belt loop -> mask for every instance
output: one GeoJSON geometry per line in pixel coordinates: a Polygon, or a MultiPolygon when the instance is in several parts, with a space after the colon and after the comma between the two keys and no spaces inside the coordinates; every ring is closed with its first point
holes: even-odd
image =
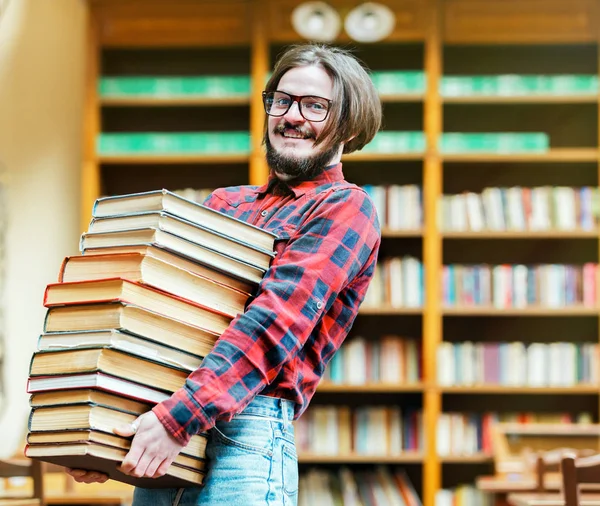
{"type": "Polygon", "coordinates": [[[283,431],[287,433],[289,420],[288,421],[287,405],[285,399],[281,398],[279,400],[280,404],[280,408],[281,414],[283,421],[283,431]]]}

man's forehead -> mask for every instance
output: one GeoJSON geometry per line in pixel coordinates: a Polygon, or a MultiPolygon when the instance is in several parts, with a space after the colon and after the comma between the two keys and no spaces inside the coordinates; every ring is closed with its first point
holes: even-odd
{"type": "Polygon", "coordinates": [[[282,75],[277,87],[281,91],[286,91],[293,94],[313,94],[330,98],[333,88],[333,80],[326,71],[322,67],[313,65],[309,66],[303,66],[292,68],[282,75]]]}

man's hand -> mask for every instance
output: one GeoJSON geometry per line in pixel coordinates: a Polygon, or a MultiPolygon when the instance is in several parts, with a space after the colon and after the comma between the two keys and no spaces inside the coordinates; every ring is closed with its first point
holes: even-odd
{"type": "Polygon", "coordinates": [[[66,473],[73,477],[75,481],[82,483],[103,483],[108,480],[108,476],[102,473],[95,471],[88,471],[80,469],[74,469],[66,468],[66,473]]]}
{"type": "MultiPolygon", "coordinates": [[[[152,411],[139,416],[132,424],[115,428],[114,432],[120,436],[129,437],[134,435],[130,449],[123,462],[120,469],[123,473],[137,477],[143,477],[156,478],[164,475],[171,464],[183,447],[168,432],[152,411]]],[[[66,469],[67,473],[80,483],[105,483],[108,479],[108,475],[95,471],[88,471],[80,469],[66,469]]]]}
{"type": "Polygon", "coordinates": [[[139,417],[130,425],[115,429],[116,434],[127,437],[135,434],[129,451],[122,463],[120,470],[126,474],[137,477],[157,478],[164,475],[171,464],[183,447],[170,434],[151,410],[139,417]]]}

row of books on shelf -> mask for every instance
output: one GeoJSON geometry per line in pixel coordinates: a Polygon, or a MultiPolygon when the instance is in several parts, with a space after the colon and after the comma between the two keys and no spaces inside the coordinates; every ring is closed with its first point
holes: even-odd
{"type": "Polygon", "coordinates": [[[311,405],[303,415],[295,423],[296,444],[299,452],[324,455],[399,455],[408,451],[418,451],[423,448],[422,411],[402,409],[398,406],[363,406],[352,408],[348,406],[318,405],[311,405]]]}
{"type": "Polygon", "coordinates": [[[439,415],[436,430],[436,450],[439,457],[466,456],[481,454],[490,455],[494,454],[493,438],[493,428],[496,423],[530,424],[592,424],[593,418],[590,412],[581,412],[576,414],[564,413],[502,413],[490,412],[476,413],[454,412],[444,412],[439,415]]]}
{"type": "MultiPolygon", "coordinates": [[[[526,188],[516,186],[508,188],[485,188],[482,193],[467,192],[454,195],[444,195],[438,210],[440,228],[444,231],[514,231],[581,230],[592,230],[597,228],[600,220],[600,192],[598,187],[587,187],[576,188],[560,186],[549,186],[526,188]]],[[[388,197],[388,205],[392,206],[392,202],[388,197]]]]}
{"type": "Polygon", "coordinates": [[[380,227],[395,230],[420,230],[423,224],[422,188],[417,185],[365,185],[361,187],[368,193],[374,204],[377,211],[380,227]]]}
{"type": "MultiPolygon", "coordinates": [[[[448,232],[535,231],[596,230],[600,223],[600,189],[594,186],[572,187],[546,185],[534,187],[486,187],[481,193],[467,192],[451,195],[443,195],[438,209],[440,230],[448,232]]],[[[375,205],[381,227],[391,230],[406,230],[417,231],[422,229],[423,219],[422,188],[417,185],[363,185],[375,205]]],[[[187,188],[174,191],[185,198],[201,203],[208,197],[213,189],[200,189],[187,188]]]]}
{"type": "Polygon", "coordinates": [[[391,335],[385,335],[378,339],[366,339],[361,336],[355,336],[344,343],[333,357],[327,367],[322,379],[325,383],[358,385],[381,382],[385,383],[408,384],[419,382],[421,377],[421,347],[419,341],[391,335]]]}
{"type": "Polygon", "coordinates": [[[408,255],[401,257],[387,257],[379,260],[375,268],[374,274],[362,304],[363,309],[377,308],[383,305],[388,305],[395,308],[418,308],[423,306],[424,300],[424,267],[421,261],[414,257],[408,255]]]}
{"type": "Polygon", "coordinates": [[[541,264],[537,265],[497,265],[493,266],[485,264],[473,265],[444,265],[442,269],[442,294],[443,304],[449,307],[456,306],[465,307],[479,306],[498,308],[520,308],[535,307],[562,308],[575,306],[592,308],[597,306],[597,280],[598,264],[586,263],[582,265],[541,264]]]}
{"type": "Polygon", "coordinates": [[[437,348],[437,378],[439,386],[500,385],[514,387],[570,387],[578,385],[600,385],[600,346],[596,343],[555,342],[551,343],[495,342],[480,342],[476,343],[469,341],[455,343],[444,341],[437,348]]]}
{"type": "MultiPolygon", "coordinates": [[[[442,76],[440,80],[440,93],[445,97],[481,95],[502,96],[547,94],[549,95],[594,94],[598,93],[598,76],[585,74],[540,74],[534,75],[501,74],[497,75],[466,75],[462,76],[448,75],[442,76]]],[[[226,97],[249,96],[251,92],[250,75],[207,75],[203,76],[138,76],[134,77],[104,76],[98,82],[98,92],[102,98],[123,97],[140,97],[172,98],[193,96],[208,97],[226,97]]],[[[371,71],[371,77],[376,88],[380,94],[424,93],[427,87],[426,74],[422,71],[371,71]]]]}
{"type": "Polygon", "coordinates": [[[300,476],[298,502],[298,506],[333,506],[337,505],[352,506],[422,506],[421,500],[412,482],[404,470],[378,466],[371,470],[352,470],[344,466],[336,470],[331,470],[312,468],[308,470],[300,476]]]}
{"type": "MultiPolygon", "coordinates": [[[[97,135],[96,150],[99,155],[138,154],[230,154],[249,154],[251,147],[250,133],[246,131],[194,131],[190,132],[104,132],[97,135]]],[[[542,153],[548,150],[550,146],[549,135],[543,132],[487,132],[483,133],[461,132],[446,132],[439,135],[439,151],[446,154],[467,153],[542,153]]],[[[373,140],[361,150],[368,154],[386,154],[425,153],[426,144],[425,133],[418,131],[383,131],[376,134],[373,140]]]]}
{"type": "MultiPolygon", "coordinates": [[[[419,452],[424,449],[423,412],[416,408],[402,408],[396,405],[363,405],[358,407],[312,404],[295,424],[297,450],[302,454],[340,456],[348,455],[381,456],[399,456],[403,454],[419,452]]],[[[485,454],[490,456],[494,453],[493,442],[493,426],[499,423],[524,424],[590,424],[595,419],[590,412],[569,413],[565,412],[465,412],[445,411],[439,414],[436,429],[436,451],[440,457],[461,457],[485,454]]]]}
{"type": "Polygon", "coordinates": [[[114,426],[129,423],[183,386],[190,372],[196,369],[234,318],[241,313],[272,260],[275,235],[166,191],[159,191],[97,199],[93,207],[92,220],[80,243],[81,254],[65,258],[59,270],[58,282],[47,285],[43,300],[47,313],[37,349],[31,359],[28,384],[31,407],[25,455],[60,465],[102,471],[118,481],[148,487],[183,486],[204,483],[206,434],[195,435],[162,478],[155,480],[124,475],[117,468],[130,446],[130,440],[113,434],[114,426]]]}
{"type": "MultiPolygon", "coordinates": [[[[597,279],[598,264],[589,262],[580,265],[549,264],[529,265],[494,265],[484,264],[462,265],[443,265],[441,278],[442,288],[442,302],[445,307],[488,307],[497,309],[538,307],[553,308],[582,307],[594,308],[597,304],[597,279]]],[[[366,309],[387,306],[394,308],[421,308],[424,300],[424,267],[419,259],[409,256],[383,258],[377,265],[362,306],[366,309]]]]}
{"type": "Polygon", "coordinates": [[[472,485],[466,484],[462,484],[451,489],[447,488],[440,489],[436,492],[435,499],[435,506],[493,506],[495,503],[495,499],[493,495],[479,490],[472,485]]]}

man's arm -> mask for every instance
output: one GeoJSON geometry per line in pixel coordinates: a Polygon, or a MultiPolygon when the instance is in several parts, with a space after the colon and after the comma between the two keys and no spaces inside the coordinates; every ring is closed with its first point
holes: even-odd
{"type": "MultiPolygon", "coordinates": [[[[175,392],[171,398],[155,406],[153,411],[174,439],[185,445],[191,436],[212,427],[218,417],[227,418],[242,410],[258,392],[274,380],[284,364],[292,358],[303,346],[323,314],[327,312],[342,289],[357,276],[371,276],[380,240],[380,234],[375,210],[366,193],[356,189],[344,189],[331,192],[298,230],[281,253],[274,260],[261,283],[256,297],[243,314],[237,317],[219,339],[200,367],[189,376],[184,387],[175,392]]],[[[348,300],[349,310],[355,314],[360,300],[348,300]]]]}

